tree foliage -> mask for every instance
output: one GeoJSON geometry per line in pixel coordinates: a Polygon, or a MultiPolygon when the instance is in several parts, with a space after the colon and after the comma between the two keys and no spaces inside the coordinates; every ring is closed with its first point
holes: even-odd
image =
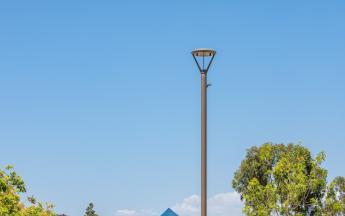
{"type": "Polygon", "coordinates": [[[53,206],[50,204],[43,205],[42,203],[36,201],[35,197],[29,197],[27,200],[30,206],[26,206],[21,200],[20,195],[26,192],[25,184],[22,178],[18,176],[11,166],[7,166],[4,171],[0,169],[0,216],[56,216],[52,211],[53,206]]]}
{"type": "Polygon", "coordinates": [[[327,193],[324,204],[324,214],[327,215],[337,215],[335,216],[341,215],[345,215],[345,178],[343,177],[336,177],[329,185],[327,191],[327,193]]]}
{"type": "Polygon", "coordinates": [[[345,179],[342,177],[337,177],[328,186],[326,180],[328,171],[320,166],[325,159],[325,154],[322,152],[313,157],[308,149],[298,144],[291,144],[287,145],[267,143],[259,147],[253,147],[248,150],[245,158],[236,172],[232,184],[234,189],[241,194],[241,198],[245,205],[243,210],[246,215],[253,216],[282,215],[294,215],[298,216],[307,215],[327,215],[332,216],[345,215],[345,179]]]}
{"type": "Polygon", "coordinates": [[[93,203],[89,203],[88,207],[86,209],[85,216],[98,216],[93,208],[94,208],[94,207],[93,203]]]}

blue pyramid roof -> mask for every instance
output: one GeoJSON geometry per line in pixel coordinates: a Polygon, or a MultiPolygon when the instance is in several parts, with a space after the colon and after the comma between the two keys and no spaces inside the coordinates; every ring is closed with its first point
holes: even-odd
{"type": "Polygon", "coordinates": [[[169,208],[160,216],[178,216],[174,211],[169,208]]]}

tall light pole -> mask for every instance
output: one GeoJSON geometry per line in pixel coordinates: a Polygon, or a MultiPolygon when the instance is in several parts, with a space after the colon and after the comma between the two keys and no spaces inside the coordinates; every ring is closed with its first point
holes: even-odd
{"type": "Polygon", "coordinates": [[[215,56],[216,52],[215,50],[202,48],[203,49],[197,49],[192,51],[192,55],[196,63],[201,74],[201,216],[207,216],[207,87],[209,86],[207,83],[207,73],[210,67],[215,56]]]}

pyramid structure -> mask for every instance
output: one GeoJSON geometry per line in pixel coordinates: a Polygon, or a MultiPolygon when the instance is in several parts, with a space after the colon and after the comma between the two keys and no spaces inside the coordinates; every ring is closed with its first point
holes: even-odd
{"type": "Polygon", "coordinates": [[[169,208],[160,216],[178,216],[174,211],[169,208]]]}

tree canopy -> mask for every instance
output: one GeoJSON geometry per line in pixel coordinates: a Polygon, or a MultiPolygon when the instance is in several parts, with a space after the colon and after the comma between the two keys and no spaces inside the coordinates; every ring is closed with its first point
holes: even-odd
{"type": "Polygon", "coordinates": [[[85,216],[98,216],[93,208],[94,208],[94,207],[93,203],[89,203],[88,207],[86,209],[85,216]]]}
{"type": "Polygon", "coordinates": [[[26,192],[25,184],[22,178],[15,172],[11,166],[7,166],[5,170],[0,169],[0,216],[55,216],[52,210],[53,206],[48,203],[44,205],[41,203],[36,201],[35,197],[28,197],[27,201],[29,202],[29,206],[26,206],[21,200],[20,195],[26,192]]]}
{"type": "Polygon", "coordinates": [[[246,215],[254,216],[281,215],[294,215],[298,216],[307,215],[327,215],[332,216],[345,215],[345,181],[344,177],[337,177],[331,183],[327,185],[327,170],[320,166],[325,159],[325,153],[322,152],[313,157],[308,149],[298,144],[287,144],[289,145],[266,143],[261,146],[248,149],[245,158],[236,172],[232,184],[234,189],[241,194],[241,198],[245,205],[243,211],[246,215]]]}

